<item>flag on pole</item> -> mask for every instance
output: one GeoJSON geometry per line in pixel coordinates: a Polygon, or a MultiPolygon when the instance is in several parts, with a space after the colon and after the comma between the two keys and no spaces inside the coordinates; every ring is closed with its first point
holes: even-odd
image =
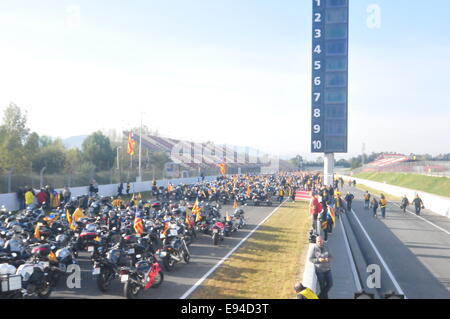
{"type": "Polygon", "coordinates": [[[185,222],[188,226],[190,224],[189,221],[190,221],[189,218],[189,211],[187,207],[186,209],[186,217],[185,222]]]}
{"type": "Polygon", "coordinates": [[[131,130],[130,129],[128,140],[128,154],[131,155],[135,155],[135,151],[134,148],[135,142],[133,134],[131,130]]]}
{"type": "Polygon", "coordinates": [[[197,222],[201,220],[202,219],[201,214],[201,210],[199,206],[198,199],[199,198],[197,198],[192,209],[192,214],[196,216],[195,222],[197,222]]]}
{"type": "Polygon", "coordinates": [[[140,213],[136,212],[134,223],[134,229],[137,234],[142,235],[144,233],[144,229],[142,219],[140,216],[140,213]]]}
{"type": "Polygon", "coordinates": [[[173,187],[171,183],[169,183],[168,188],[167,187],[168,192],[172,192],[173,191],[173,187]]]}
{"type": "Polygon", "coordinates": [[[237,202],[235,199],[234,202],[233,208],[236,209],[237,207],[237,202]]]}
{"type": "Polygon", "coordinates": [[[220,169],[220,173],[223,175],[227,174],[226,173],[226,164],[224,163],[220,163],[222,164],[218,164],[218,165],[220,169]]]}
{"type": "Polygon", "coordinates": [[[68,208],[66,211],[66,217],[69,224],[70,226],[72,223],[72,218],[70,214],[68,208]]]}
{"type": "Polygon", "coordinates": [[[251,189],[250,186],[248,186],[246,194],[247,197],[249,197],[251,193],[251,189]]]}
{"type": "Polygon", "coordinates": [[[40,223],[38,222],[36,225],[36,227],[34,233],[34,238],[36,239],[40,239],[40,234],[39,227],[40,223]]]}
{"type": "Polygon", "coordinates": [[[328,207],[328,210],[330,214],[331,218],[333,222],[333,227],[336,228],[336,218],[334,210],[332,207],[328,207]]]}

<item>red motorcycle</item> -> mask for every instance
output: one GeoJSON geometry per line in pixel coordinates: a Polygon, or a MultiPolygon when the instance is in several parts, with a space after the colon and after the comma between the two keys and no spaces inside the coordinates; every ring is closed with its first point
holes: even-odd
{"type": "Polygon", "coordinates": [[[222,222],[213,220],[213,223],[210,230],[212,237],[213,245],[218,245],[219,240],[222,241],[224,240],[224,234],[225,226],[222,222]]]}
{"type": "Polygon", "coordinates": [[[137,262],[134,268],[126,267],[121,268],[120,273],[121,282],[125,284],[124,287],[124,294],[126,298],[131,299],[135,299],[139,298],[141,293],[146,290],[150,288],[156,288],[160,286],[164,279],[164,275],[158,263],[154,257],[152,261],[146,260],[142,260],[137,262]]]}

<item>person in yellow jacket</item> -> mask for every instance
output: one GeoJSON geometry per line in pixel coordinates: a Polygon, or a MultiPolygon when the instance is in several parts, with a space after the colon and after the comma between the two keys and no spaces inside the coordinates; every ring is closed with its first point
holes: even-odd
{"type": "Polygon", "coordinates": [[[279,191],[279,195],[278,200],[281,204],[283,202],[285,193],[284,189],[281,187],[279,191]]]}
{"type": "Polygon", "coordinates": [[[384,195],[382,193],[380,196],[380,201],[379,201],[381,213],[383,219],[387,218],[386,217],[386,207],[388,202],[387,201],[384,195]]]}
{"type": "Polygon", "coordinates": [[[297,294],[297,299],[319,299],[317,295],[309,288],[304,287],[301,283],[297,283],[294,287],[294,289],[297,294]]]}
{"type": "Polygon", "coordinates": [[[33,204],[34,203],[35,197],[34,192],[33,194],[31,187],[25,194],[25,205],[28,206],[33,204]]]}

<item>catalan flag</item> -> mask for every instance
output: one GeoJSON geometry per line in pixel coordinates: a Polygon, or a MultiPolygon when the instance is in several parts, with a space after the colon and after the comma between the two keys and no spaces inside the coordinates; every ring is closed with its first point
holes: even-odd
{"type": "Polygon", "coordinates": [[[36,239],[40,239],[40,233],[39,229],[40,223],[37,223],[35,229],[34,234],[34,238],[36,239]]]}
{"type": "Polygon", "coordinates": [[[333,224],[333,227],[336,228],[336,218],[334,210],[332,207],[328,207],[328,210],[330,214],[333,224]]]}
{"type": "Polygon", "coordinates": [[[251,194],[251,189],[249,185],[247,189],[246,195],[248,198],[251,194]]]}
{"type": "Polygon", "coordinates": [[[136,213],[134,221],[134,226],[133,224],[134,229],[137,234],[142,235],[144,233],[144,229],[143,225],[142,218],[141,218],[139,213],[136,213]]]}
{"type": "Polygon", "coordinates": [[[237,207],[237,202],[235,198],[233,208],[236,209],[237,207]]]}
{"type": "Polygon", "coordinates": [[[170,227],[169,226],[169,222],[166,222],[164,226],[164,230],[163,228],[162,234],[166,235],[167,237],[167,233],[170,227]]]}
{"type": "Polygon", "coordinates": [[[134,137],[132,131],[129,132],[128,143],[128,154],[130,155],[134,155],[135,153],[134,147],[135,143],[134,137]]]}
{"type": "Polygon", "coordinates": [[[70,226],[72,223],[72,218],[70,214],[68,208],[66,211],[66,217],[69,224],[70,226]]]}
{"type": "Polygon", "coordinates": [[[227,174],[226,173],[226,164],[224,163],[220,163],[222,164],[218,164],[218,165],[220,169],[220,173],[223,175],[227,174]]]}
{"type": "Polygon", "coordinates": [[[187,207],[186,209],[186,217],[185,222],[189,227],[190,223],[189,216],[189,211],[187,207]]]}

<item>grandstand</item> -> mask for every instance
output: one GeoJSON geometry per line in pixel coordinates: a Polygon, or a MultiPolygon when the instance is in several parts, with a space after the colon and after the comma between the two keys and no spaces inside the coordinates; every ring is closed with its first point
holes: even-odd
{"type": "Polygon", "coordinates": [[[409,157],[405,155],[399,154],[385,154],[383,155],[382,155],[373,162],[372,162],[366,165],[369,167],[375,167],[373,168],[385,167],[399,163],[405,162],[409,160],[409,157]]]}
{"type": "MultiPolygon", "coordinates": [[[[187,148],[191,150],[191,161],[187,163],[182,163],[181,166],[190,169],[199,169],[216,167],[219,162],[219,159],[224,160],[227,164],[228,169],[235,170],[239,168],[243,168],[252,170],[261,168],[262,164],[259,160],[246,154],[239,153],[231,148],[209,142],[203,143],[197,143],[189,141],[186,141],[146,134],[142,136],[142,146],[152,152],[162,152],[170,155],[175,147],[181,143],[187,146],[187,148]],[[201,145],[200,149],[194,149],[194,143],[197,148],[201,145]],[[194,151],[201,151],[201,153],[194,154],[194,151]]],[[[133,133],[135,141],[138,143],[140,138],[139,134],[133,133]]],[[[129,132],[124,130],[123,134],[125,138],[128,138],[129,132]]]]}

